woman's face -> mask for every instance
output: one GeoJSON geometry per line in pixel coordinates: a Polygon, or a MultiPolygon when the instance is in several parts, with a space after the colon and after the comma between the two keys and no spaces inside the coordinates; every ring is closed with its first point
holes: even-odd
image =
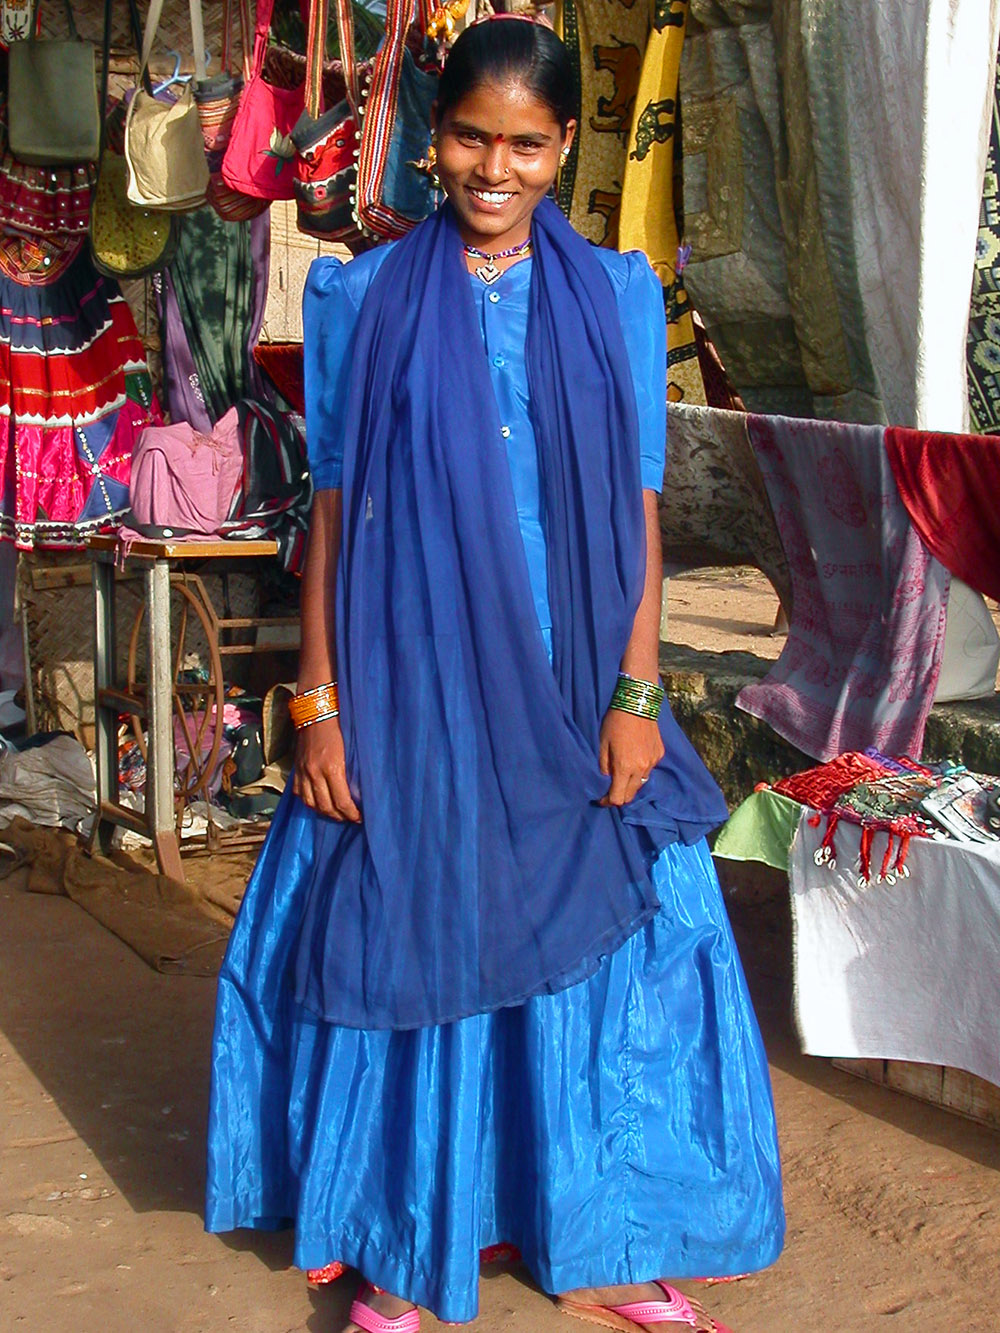
{"type": "Polygon", "coordinates": [[[437,173],[457,214],[464,243],[495,252],[520,243],[528,238],[532,212],[554,183],[560,163],[560,152],[571,144],[576,122],[570,122],[564,135],[551,109],[518,82],[481,84],[434,123],[437,131],[437,173]]]}

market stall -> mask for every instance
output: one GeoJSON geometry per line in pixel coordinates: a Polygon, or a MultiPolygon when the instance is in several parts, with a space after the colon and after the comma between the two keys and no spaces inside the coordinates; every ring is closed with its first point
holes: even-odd
{"type": "Polygon", "coordinates": [[[887,1061],[899,1072],[899,1065],[933,1067],[908,1078],[924,1096],[947,1105],[945,1090],[960,1070],[982,1082],[975,1104],[969,1100],[967,1079],[957,1108],[996,1124],[1000,1116],[1000,779],[972,775],[961,764],[928,765],[848,752],[830,763],[761,788],[739,806],[717,839],[714,854],[724,859],[760,861],[787,872],[792,916],[795,1015],[804,1052],[850,1061],[855,1072],[884,1081],[887,1061]]]}

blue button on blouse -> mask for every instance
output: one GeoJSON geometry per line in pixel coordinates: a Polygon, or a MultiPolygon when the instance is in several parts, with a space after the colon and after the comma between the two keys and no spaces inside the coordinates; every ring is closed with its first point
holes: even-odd
{"type": "MultiPolygon", "coordinates": [[[[546,552],[536,447],[528,395],[525,349],[532,260],[528,258],[512,266],[489,288],[472,274],[469,282],[477,307],[489,372],[502,423],[501,434],[507,450],[519,525],[524,543],[536,612],[543,631],[551,626],[547,587],[546,552]]],[[[311,266],[304,299],[307,446],[316,489],[336,488],[341,484],[344,446],[343,431],[357,318],[365,293],[390,248],[386,245],[344,264],[333,258],[317,259],[311,266]]],[[[637,399],[642,485],[658,492],[662,489],[666,431],[666,338],[661,286],[643,254],[596,250],[615,289],[637,399]]]]}

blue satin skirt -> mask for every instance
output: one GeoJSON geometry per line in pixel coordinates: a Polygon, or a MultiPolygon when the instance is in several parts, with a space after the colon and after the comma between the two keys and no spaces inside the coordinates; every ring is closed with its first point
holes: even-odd
{"type": "Polygon", "coordinates": [[[208,1143],[207,1229],[296,1227],[295,1263],[309,1269],[338,1259],[360,1269],[367,1279],[451,1322],[471,1321],[478,1311],[479,1250],[504,1240],[517,1246],[537,1283],[548,1292],[669,1277],[720,1276],[761,1269],[778,1257],[784,1232],[778,1151],[766,1060],[707,845],[669,845],[654,867],[661,911],[583,983],[514,1007],[440,1026],[404,1031],[350,1029],[327,1024],[293,1002],[289,980],[305,890],[315,814],[287,793],[246,893],[219,980],[208,1143]]]}

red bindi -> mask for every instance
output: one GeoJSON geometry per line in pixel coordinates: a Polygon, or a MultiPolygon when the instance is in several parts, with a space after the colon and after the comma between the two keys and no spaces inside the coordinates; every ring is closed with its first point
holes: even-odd
{"type": "Polygon", "coordinates": [[[495,142],[499,144],[504,143],[504,136],[502,133],[495,136],[495,142]]]}

